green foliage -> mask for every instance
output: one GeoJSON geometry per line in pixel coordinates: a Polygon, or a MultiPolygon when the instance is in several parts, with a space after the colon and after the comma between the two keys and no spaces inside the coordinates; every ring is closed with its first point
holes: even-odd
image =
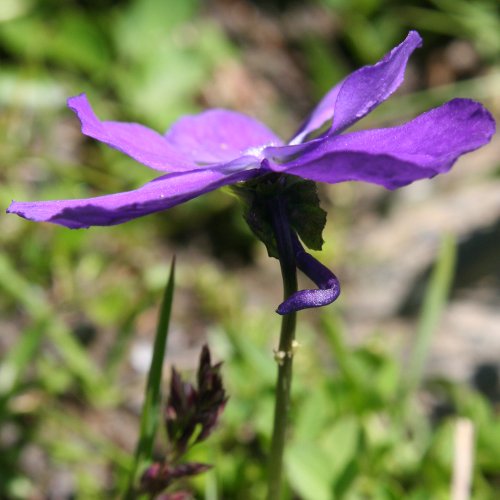
{"type": "MultiPolygon", "coordinates": [[[[125,104],[121,107],[124,116],[131,116],[161,129],[185,112],[197,110],[196,100],[200,87],[216,66],[236,53],[222,33],[210,21],[197,16],[200,4],[198,0],[167,2],[160,0],[137,0],[122,4],[118,9],[107,7],[94,11],[82,9],[70,4],[53,4],[45,0],[37,0],[3,22],[0,17],[0,42],[11,58],[11,78],[22,79],[26,69],[12,64],[17,58],[31,65],[30,84],[39,86],[45,78],[55,86],[58,78],[74,83],[64,92],[68,95],[99,88],[102,96],[108,90],[125,104]],[[50,76],[46,75],[44,65],[54,65],[50,76]],[[78,73],[82,73],[83,79],[77,77],[78,73]]],[[[4,73],[0,78],[0,101],[1,97],[2,80],[7,84],[9,76],[4,73]]],[[[15,89],[5,86],[4,91],[17,95],[15,89]]],[[[62,104],[66,96],[58,94],[58,105],[62,104]]]]}
{"type": "MultiPolygon", "coordinates": [[[[476,430],[476,464],[474,474],[474,498],[492,498],[498,478],[500,419],[497,411],[479,394],[461,385],[439,380],[423,385],[419,375],[418,385],[405,383],[408,377],[406,366],[383,347],[383,332],[355,348],[347,342],[348,334],[331,307],[322,312],[320,327],[312,329],[305,321],[299,324],[300,347],[296,355],[291,438],[285,461],[288,481],[295,492],[305,499],[330,498],[448,498],[456,416],[470,418],[476,430]],[[439,402],[453,408],[452,414],[437,420],[430,420],[429,409],[420,405],[416,391],[423,391],[439,402]],[[412,390],[401,397],[403,386],[412,390]]],[[[118,383],[116,364],[124,347],[109,351],[107,359],[114,359],[115,367],[103,370],[107,375],[94,378],[97,368],[90,369],[86,377],[81,376],[81,363],[94,363],[90,353],[80,343],[73,353],[74,343],[54,339],[60,358],[45,348],[56,314],[49,308],[44,291],[27,288],[11,261],[2,259],[2,290],[28,310],[35,320],[0,364],[0,420],[2,428],[17,429],[18,438],[0,457],[4,477],[0,485],[9,498],[26,498],[33,490],[33,484],[16,468],[22,448],[35,443],[49,454],[53,467],[64,467],[75,471],[80,495],[90,497],[103,493],[84,464],[113,471],[113,485],[108,491],[110,496],[126,486],[131,456],[107,437],[89,427],[85,415],[68,411],[66,397],[79,393],[89,408],[102,411],[120,403],[125,388],[118,383]]],[[[213,271],[205,270],[199,284],[199,301],[211,314],[214,325],[208,341],[224,362],[223,373],[231,396],[219,428],[208,442],[193,450],[190,460],[215,464],[215,470],[194,483],[200,494],[210,488],[213,498],[262,498],[265,490],[265,457],[270,439],[276,366],[270,349],[280,321],[267,310],[258,312],[244,307],[238,284],[213,271]]],[[[449,243],[444,245],[425,303],[432,298],[438,311],[446,289],[452,253],[449,243]]],[[[77,238],[57,244],[56,275],[66,252],[74,251],[80,243],[77,238]]],[[[135,315],[131,312],[123,321],[123,342],[127,343],[135,315]]],[[[161,280],[165,281],[168,269],[163,268],[151,292],[157,301],[161,280]]],[[[428,325],[436,321],[428,322],[429,308],[424,308],[421,320],[428,325]]],[[[84,267],[94,280],[94,266],[87,263],[84,267]]],[[[416,341],[418,345],[427,330],[420,328],[416,341]]]]}
{"type": "MultiPolygon", "coordinates": [[[[490,481],[492,473],[498,479],[500,419],[482,397],[462,386],[429,387],[429,393],[444,399],[455,406],[454,414],[433,423],[413,395],[406,399],[400,397],[401,383],[404,379],[404,367],[379,347],[379,339],[353,349],[345,344],[344,334],[332,321],[331,315],[325,313],[323,326],[320,333],[331,346],[337,345],[345,352],[342,358],[335,357],[336,366],[329,368],[323,360],[338,353],[338,349],[331,350],[319,349],[315,340],[318,333],[299,330],[303,347],[297,352],[291,438],[286,456],[287,481],[303,499],[364,498],[396,499],[401,498],[447,498],[450,486],[456,416],[461,415],[471,419],[478,433],[476,446],[477,462],[474,478],[474,498],[491,498],[496,487],[490,481]],[[478,408],[488,409],[484,414],[478,408]]],[[[231,398],[219,431],[214,437],[219,443],[212,443],[212,453],[218,453],[216,473],[220,497],[257,498],[264,489],[263,470],[259,467],[269,442],[273,379],[262,375],[272,371],[272,360],[254,362],[253,345],[259,346],[260,327],[256,324],[246,335],[245,342],[235,341],[231,333],[228,339],[231,345],[223,348],[226,364],[225,375],[235,396],[231,398]]],[[[222,338],[214,337],[213,342],[220,342],[222,338]]]]}
{"type": "Polygon", "coordinates": [[[340,25],[341,37],[352,49],[355,55],[362,61],[377,58],[389,48],[409,29],[419,29],[423,34],[430,33],[470,40],[482,55],[492,60],[498,61],[500,39],[498,3],[496,0],[482,0],[471,2],[467,0],[407,0],[400,2],[388,0],[320,0],[321,3],[341,15],[342,21],[340,25]]]}
{"type": "MultiPolygon", "coordinates": [[[[414,498],[449,498],[457,416],[469,418],[476,429],[476,465],[474,475],[473,498],[492,498],[498,477],[500,416],[481,395],[461,385],[437,381],[423,385],[420,374],[417,379],[404,364],[383,348],[383,332],[355,348],[346,342],[346,333],[332,310],[324,310],[319,332],[300,324],[298,330],[301,346],[296,354],[291,432],[285,460],[288,484],[302,499],[370,498],[385,499],[414,498]],[[433,420],[417,398],[422,391],[440,404],[448,405],[454,409],[448,416],[433,420]]],[[[216,330],[210,340],[225,361],[224,372],[232,397],[227,407],[220,430],[213,438],[219,441],[195,458],[201,459],[207,453],[218,457],[215,471],[220,498],[259,498],[265,489],[264,472],[260,466],[269,444],[275,367],[270,355],[263,354],[269,349],[268,333],[278,326],[266,324],[264,315],[245,320],[245,333],[225,314],[223,331],[216,330]]],[[[421,320],[414,346],[414,358],[419,371],[427,356],[421,346],[430,340],[446,292],[453,263],[453,243],[445,239],[424,303],[421,320]],[[432,300],[432,312],[428,311],[432,300]]],[[[291,493],[284,498],[294,498],[291,493]]]]}

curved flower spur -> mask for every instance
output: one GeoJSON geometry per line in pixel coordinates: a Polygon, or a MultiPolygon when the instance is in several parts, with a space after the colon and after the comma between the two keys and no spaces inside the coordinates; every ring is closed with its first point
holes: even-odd
{"type": "MultiPolygon", "coordinates": [[[[236,189],[259,186],[254,193],[267,184],[284,185],[297,177],[311,181],[320,181],[333,184],[345,181],[365,181],[393,189],[448,171],[460,155],[475,150],[488,142],[496,129],[492,115],[479,103],[466,99],[455,99],[425,113],[402,125],[388,128],[342,133],[390,96],[403,81],[405,68],[410,54],[423,43],[418,33],[412,30],[403,42],[373,66],[366,66],[352,73],[327,93],[287,145],[265,126],[252,118],[232,111],[216,109],[180,119],[163,135],[139,124],[99,121],[84,94],[70,98],[67,103],[81,121],[83,133],[125,153],[144,165],[163,172],[161,176],[136,190],[86,199],[27,202],[12,202],[7,211],[31,220],[50,222],[72,228],[115,225],[155,212],[167,209],[225,185],[237,185],[236,189]]],[[[304,250],[296,235],[310,248],[320,248],[322,223],[318,224],[319,235],[308,235],[299,218],[289,215],[293,208],[288,205],[281,222],[290,232],[296,254],[296,264],[320,289],[298,291],[277,308],[280,314],[328,304],[336,299],[340,290],[337,278],[304,250]]],[[[285,200],[279,190],[272,195],[285,200]]],[[[264,241],[272,254],[272,243],[264,241]]],[[[251,224],[252,229],[263,239],[257,228],[251,224]]],[[[253,215],[247,212],[247,222],[253,215]]]]}

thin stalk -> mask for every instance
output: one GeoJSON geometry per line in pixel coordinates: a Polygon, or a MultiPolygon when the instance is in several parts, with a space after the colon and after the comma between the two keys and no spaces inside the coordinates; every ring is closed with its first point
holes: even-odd
{"type": "MultiPolygon", "coordinates": [[[[292,378],[293,342],[295,337],[296,317],[296,311],[283,316],[279,344],[279,351],[276,358],[278,362],[278,373],[275,396],[275,412],[268,471],[268,500],[279,500],[281,492],[283,457],[285,445],[287,423],[290,404],[290,394],[292,378]]],[[[284,294],[284,300],[297,291],[297,282],[295,256],[292,240],[292,235],[286,212],[286,208],[282,200],[278,198],[272,204],[271,211],[276,239],[283,282],[284,294]]]]}

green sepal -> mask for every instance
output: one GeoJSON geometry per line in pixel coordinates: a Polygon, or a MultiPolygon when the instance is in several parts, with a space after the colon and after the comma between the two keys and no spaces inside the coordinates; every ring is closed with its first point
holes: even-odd
{"type": "Polygon", "coordinates": [[[265,244],[269,257],[279,258],[276,241],[269,211],[269,201],[272,197],[277,196],[278,190],[276,186],[276,175],[270,174],[270,175],[235,185],[230,186],[230,190],[235,194],[242,204],[243,208],[243,217],[254,235],[265,244]]]}
{"type": "Polygon", "coordinates": [[[286,197],[290,223],[306,247],[312,250],[321,250],[324,242],[322,235],[326,222],[327,213],[321,208],[317,190],[316,182],[295,177],[290,177],[295,180],[286,191],[286,197]]]}
{"type": "Polygon", "coordinates": [[[281,174],[269,174],[231,187],[231,191],[239,198],[243,205],[243,216],[252,231],[265,245],[270,257],[279,258],[270,210],[273,205],[273,200],[280,197],[286,206],[289,223],[306,246],[313,250],[321,250],[323,242],[322,232],[326,223],[326,212],[320,207],[316,184],[312,181],[289,175],[281,174]]]}

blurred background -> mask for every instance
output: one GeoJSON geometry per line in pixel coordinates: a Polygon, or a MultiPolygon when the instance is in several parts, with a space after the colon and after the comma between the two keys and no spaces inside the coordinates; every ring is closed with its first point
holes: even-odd
{"type": "MultiPolygon", "coordinates": [[[[279,267],[245,226],[237,200],[220,190],[165,212],[114,227],[75,231],[1,215],[0,222],[0,499],[115,498],[123,483],[138,432],[138,418],[151,351],[158,306],[172,256],[177,255],[177,283],[167,363],[189,372],[195,365],[201,343],[208,341],[217,359],[225,360],[224,373],[231,398],[213,442],[198,448],[195,458],[215,464],[214,470],[193,483],[199,498],[263,499],[266,453],[269,441],[275,368],[271,350],[276,344],[280,320],[274,312],[282,296],[279,267]]],[[[116,151],[82,136],[77,120],[65,105],[66,97],[86,92],[100,118],[140,122],[162,132],[179,116],[212,107],[231,108],[258,118],[286,139],[324,93],[347,73],[377,60],[416,28],[425,40],[411,59],[401,91],[360,123],[361,128],[395,125],[456,96],[478,99],[495,115],[500,116],[500,8],[497,0],[276,0],[272,1],[228,0],[2,0],[0,4],[0,199],[2,213],[12,201],[84,197],[132,189],[153,178],[156,174],[116,151]]],[[[316,256],[340,277],[344,293],[332,307],[300,314],[298,336],[302,345],[296,361],[294,428],[285,468],[292,487],[286,497],[319,500],[333,498],[449,498],[456,416],[471,420],[476,433],[472,498],[495,499],[500,487],[500,258],[500,140],[496,136],[490,145],[461,159],[450,174],[390,192],[375,186],[352,183],[320,187],[321,202],[328,214],[324,250],[316,256]],[[445,234],[456,240],[455,271],[447,304],[428,291],[429,278],[445,234]],[[410,403],[401,401],[400,388],[417,343],[425,371],[417,374],[410,403]]],[[[452,263],[450,249],[440,263],[452,263]]]]}

